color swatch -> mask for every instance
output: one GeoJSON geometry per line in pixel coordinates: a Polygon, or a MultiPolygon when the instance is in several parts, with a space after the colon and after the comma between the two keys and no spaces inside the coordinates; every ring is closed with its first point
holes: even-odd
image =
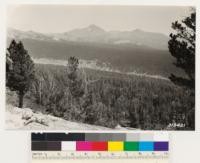
{"type": "Polygon", "coordinates": [[[168,151],[169,149],[168,137],[164,135],[156,136],[154,135],[156,134],[148,133],[133,133],[129,134],[121,133],[67,133],[69,134],[61,133],[45,133],[41,134],[37,133],[32,133],[32,151],[134,151],[168,151]]]}
{"type": "Polygon", "coordinates": [[[124,150],[127,151],[139,151],[139,142],[134,142],[126,141],[128,142],[124,142],[124,150]]]}
{"type": "Polygon", "coordinates": [[[108,144],[108,151],[123,151],[124,149],[124,142],[116,141],[109,141],[108,144]]]}

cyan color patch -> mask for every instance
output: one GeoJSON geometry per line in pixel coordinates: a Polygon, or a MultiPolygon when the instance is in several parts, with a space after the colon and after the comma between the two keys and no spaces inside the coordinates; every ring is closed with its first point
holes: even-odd
{"type": "Polygon", "coordinates": [[[148,142],[150,141],[146,142],[148,141],[144,142],[139,142],[139,151],[154,151],[154,142],[148,142]]]}

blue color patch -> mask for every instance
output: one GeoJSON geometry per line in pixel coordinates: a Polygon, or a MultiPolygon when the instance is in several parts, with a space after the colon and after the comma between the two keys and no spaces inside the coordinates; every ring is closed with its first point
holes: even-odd
{"type": "Polygon", "coordinates": [[[154,151],[154,142],[151,142],[148,141],[144,142],[139,142],[139,151],[154,151]]]}

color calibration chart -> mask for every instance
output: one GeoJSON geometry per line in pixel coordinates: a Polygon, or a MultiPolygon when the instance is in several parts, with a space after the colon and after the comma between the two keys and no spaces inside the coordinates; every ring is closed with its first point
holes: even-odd
{"type": "Polygon", "coordinates": [[[114,162],[118,163],[119,162],[126,161],[126,163],[132,162],[139,163],[147,163],[147,161],[150,163],[169,163],[169,138],[168,133],[149,133],[137,132],[135,133],[32,133],[31,138],[31,145],[32,163],[67,163],[72,161],[76,163],[98,163],[103,162],[107,163],[114,162]]]}

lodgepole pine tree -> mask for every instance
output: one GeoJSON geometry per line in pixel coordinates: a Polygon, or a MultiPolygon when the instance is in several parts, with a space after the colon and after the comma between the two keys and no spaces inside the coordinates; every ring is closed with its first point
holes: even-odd
{"type": "Polygon", "coordinates": [[[73,99],[78,99],[84,95],[84,83],[80,76],[78,69],[79,64],[79,60],[75,57],[70,57],[68,60],[67,70],[67,74],[69,81],[69,88],[71,95],[75,98],[73,99]]]}
{"type": "Polygon", "coordinates": [[[195,35],[196,21],[196,14],[193,10],[189,17],[185,17],[180,24],[177,20],[173,24],[172,22],[172,27],[176,32],[175,34],[171,33],[170,35],[170,39],[168,43],[169,50],[172,56],[176,58],[175,66],[182,69],[186,73],[187,77],[185,78],[176,76],[173,74],[169,77],[171,81],[175,83],[176,84],[188,87],[194,89],[195,85],[195,39],[196,33],[195,35]]]}
{"type": "Polygon", "coordinates": [[[17,95],[18,93],[19,101],[19,108],[22,108],[23,106],[23,100],[24,96],[29,89],[31,83],[34,78],[35,71],[34,68],[34,64],[28,52],[24,47],[22,42],[20,40],[18,43],[14,40],[12,40],[8,49],[7,49],[10,55],[10,57],[12,61],[12,71],[11,69],[7,77],[8,79],[7,85],[12,91],[16,91],[17,95]]]}

